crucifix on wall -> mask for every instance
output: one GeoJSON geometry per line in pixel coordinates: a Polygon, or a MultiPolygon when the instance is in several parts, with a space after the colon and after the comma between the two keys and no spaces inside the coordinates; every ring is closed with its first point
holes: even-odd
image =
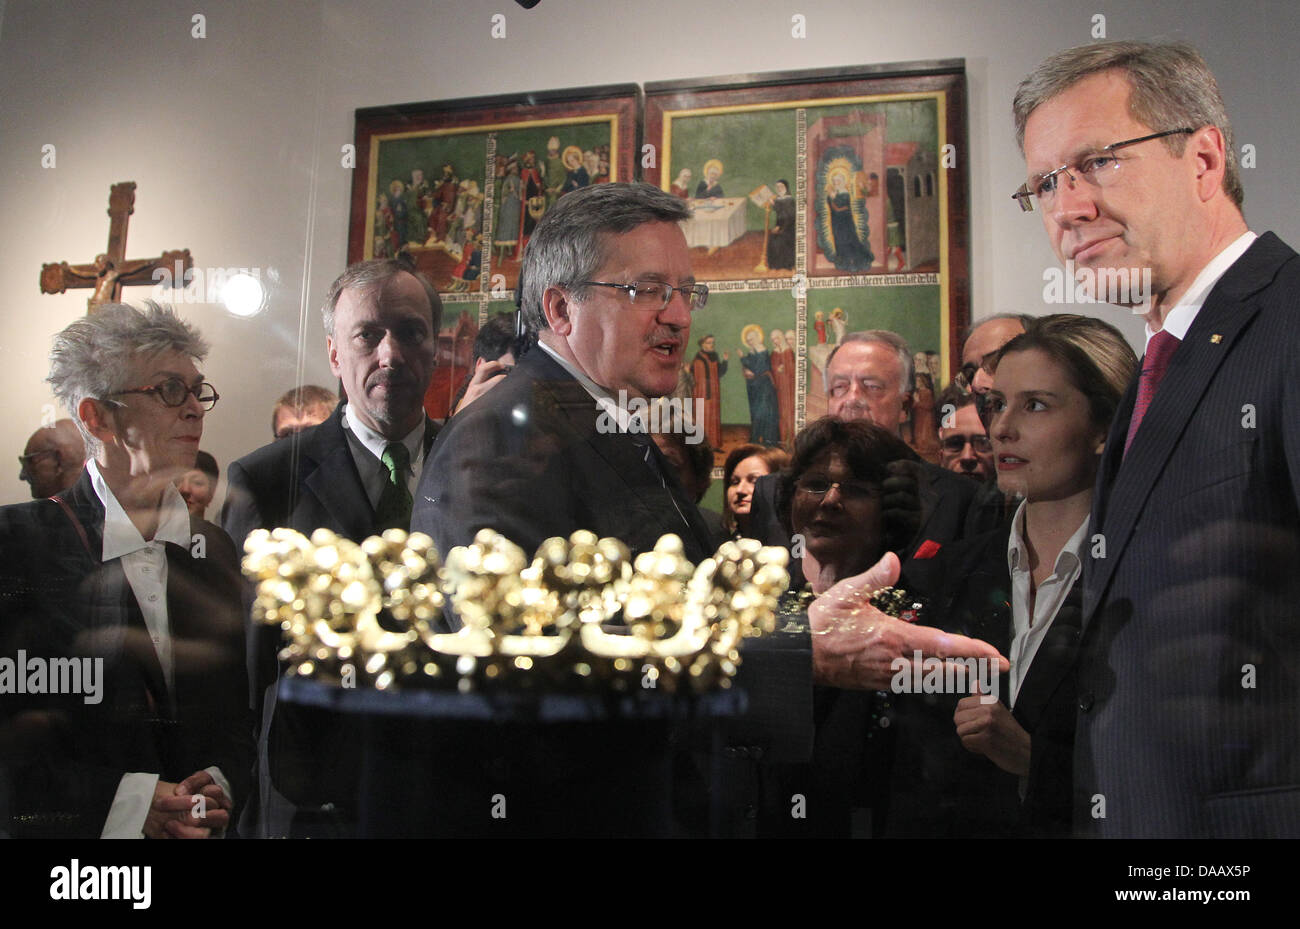
{"type": "Polygon", "coordinates": [[[136,182],[123,182],[112,185],[109,200],[110,231],[107,250],[88,264],[71,265],[67,262],[43,264],[40,277],[41,293],[58,294],[70,289],[92,288],[93,292],[88,301],[88,311],[93,313],[99,305],[120,301],[123,285],[156,284],[154,270],[167,267],[174,286],[184,286],[185,273],[193,268],[189,249],[167,251],[157,258],[129,260],[125,258],[129,217],[134,211],[136,182]]]}

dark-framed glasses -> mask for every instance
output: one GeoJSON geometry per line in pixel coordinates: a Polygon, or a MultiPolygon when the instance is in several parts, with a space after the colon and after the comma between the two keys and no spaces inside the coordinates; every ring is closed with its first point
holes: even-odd
{"type": "Polygon", "coordinates": [[[832,481],[825,477],[819,476],[809,476],[798,479],[795,484],[796,491],[813,497],[824,497],[833,488],[838,488],[841,497],[846,500],[859,500],[871,498],[877,495],[877,488],[871,484],[860,481],[832,481]]]}
{"type": "Polygon", "coordinates": [[[60,454],[57,449],[47,449],[27,454],[21,454],[17,456],[21,468],[24,469],[31,463],[42,457],[52,455],[56,456],[60,454]]]}
{"type": "Polygon", "coordinates": [[[578,285],[608,287],[623,290],[628,294],[630,303],[659,311],[667,308],[675,291],[683,295],[692,311],[702,308],[706,305],[709,291],[707,286],[702,284],[691,284],[675,287],[665,282],[652,281],[648,282],[634,282],[627,284],[593,281],[581,281],[578,285]]]}
{"type": "Polygon", "coordinates": [[[988,453],[992,451],[991,441],[986,434],[979,434],[963,435],[959,434],[949,436],[943,439],[940,444],[943,449],[954,454],[960,454],[964,449],[965,444],[969,442],[973,450],[977,453],[988,453]]]}
{"type": "Polygon", "coordinates": [[[114,392],[110,397],[136,393],[153,394],[167,407],[179,407],[185,404],[189,396],[193,395],[205,411],[210,411],[219,399],[219,395],[211,384],[205,381],[193,387],[186,384],[184,380],[178,377],[171,377],[156,385],[132,388],[114,392]]]}
{"type": "Polygon", "coordinates": [[[1113,143],[1099,150],[1082,155],[1072,162],[1064,164],[1052,171],[1031,178],[1011,196],[1019,202],[1022,211],[1029,212],[1034,210],[1033,200],[1037,199],[1044,210],[1052,210],[1062,174],[1073,187],[1080,179],[1102,189],[1114,181],[1119,173],[1122,162],[1112,154],[1116,151],[1133,145],[1177,134],[1191,134],[1197,130],[1190,128],[1180,128],[1150,134],[1145,136],[1113,143]]]}

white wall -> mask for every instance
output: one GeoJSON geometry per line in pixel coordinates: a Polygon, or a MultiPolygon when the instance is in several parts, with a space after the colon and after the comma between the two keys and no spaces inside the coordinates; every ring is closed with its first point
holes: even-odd
{"type": "MultiPolygon", "coordinates": [[[[236,319],[214,304],[181,307],[215,345],[204,370],[223,397],[206,422],[204,445],[224,464],[268,440],[273,397],[300,380],[331,384],[316,306],[345,261],[350,172],[339,166],[339,146],[351,141],[356,107],[589,85],[944,58],[966,59],[969,95],[973,312],[976,318],[1000,311],[1042,312],[1042,271],[1055,265],[1036,215],[1022,215],[1008,197],[1024,175],[1008,116],[1014,85],[1047,53],[1090,41],[1093,15],[1103,14],[1109,38],[1166,36],[1185,39],[1200,47],[1220,81],[1240,144],[1255,144],[1259,167],[1245,172],[1249,224],[1300,245],[1300,179],[1293,167],[1300,149],[1294,101],[1300,79],[1293,43],[1300,20],[1294,0],[1145,0],[1080,5],[1069,0],[924,0],[890,4],[867,0],[653,0],[546,0],[529,12],[506,0],[389,0],[385,2],[236,0],[77,2],[10,0],[0,6],[0,196],[9,220],[0,243],[0,391],[8,412],[0,422],[0,447],[11,464],[0,470],[0,503],[27,499],[13,460],[53,399],[43,380],[50,336],[85,311],[86,290],[42,297],[37,286],[42,261],[88,261],[106,246],[108,187],[132,179],[140,185],[128,242],[129,258],[188,246],[200,267],[257,267],[273,281],[268,310],[251,320],[236,319]],[[490,16],[506,15],[507,37],[490,37],[490,16]],[[807,39],[791,38],[792,15],[807,17],[807,39]],[[191,15],[206,16],[206,39],[191,38],[191,15]],[[41,168],[41,149],[55,144],[57,167],[41,168]]],[[[1102,306],[1098,311],[1140,345],[1141,323],[1126,312],[1102,306]]],[[[127,291],[128,300],[148,296],[142,288],[127,291]]]]}

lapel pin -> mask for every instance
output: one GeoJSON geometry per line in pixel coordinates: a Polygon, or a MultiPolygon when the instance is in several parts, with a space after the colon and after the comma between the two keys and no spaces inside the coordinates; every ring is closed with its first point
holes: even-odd
{"type": "Polygon", "coordinates": [[[1210,340],[1211,344],[1220,344],[1222,341],[1222,335],[1216,333],[1211,336],[1210,340]]]}

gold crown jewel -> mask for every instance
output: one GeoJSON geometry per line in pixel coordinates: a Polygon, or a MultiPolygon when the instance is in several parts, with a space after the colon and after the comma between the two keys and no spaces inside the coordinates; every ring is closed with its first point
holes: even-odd
{"type": "Polygon", "coordinates": [[[667,535],[633,561],[624,543],[585,531],[544,541],[530,561],[521,548],[490,529],[479,531],[471,545],[453,548],[442,563],[429,536],[390,530],[359,545],[320,528],[309,539],[290,529],[252,532],[245,543],[244,571],[257,585],[253,619],[280,628],[286,642],[279,655],[289,674],[351,686],[458,687],[462,692],[500,684],[514,689],[703,691],[728,686],[740,662],[740,639],[772,631],[777,600],[788,584],[787,551],[751,540],[729,541],[697,566],[690,563],[677,536],[667,535]],[[435,627],[449,601],[463,624],[456,633],[438,633],[435,627]]]}

